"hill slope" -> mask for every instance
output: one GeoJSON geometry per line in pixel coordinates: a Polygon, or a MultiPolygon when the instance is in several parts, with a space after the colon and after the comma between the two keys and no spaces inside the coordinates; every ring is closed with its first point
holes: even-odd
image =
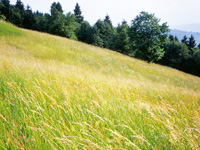
{"type": "Polygon", "coordinates": [[[46,34],[17,28],[0,20],[0,133],[0,149],[108,149],[196,149],[200,148],[199,134],[200,132],[200,78],[180,72],[176,70],[154,64],[151,64],[110,51],[63,38],[46,34]]]}

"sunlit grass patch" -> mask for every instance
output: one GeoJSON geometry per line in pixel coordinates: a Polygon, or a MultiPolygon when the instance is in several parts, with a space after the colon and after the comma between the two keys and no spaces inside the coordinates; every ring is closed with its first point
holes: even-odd
{"type": "Polygon", "coordinates": [[[149,64],[143,61],[138,60],[110,51],[63,38],[31,31],[14,28],[23,32],[23,36],[15,36],[14,34],[10,36],[0,35],[0,132],[0,145],[1,149],[195,149],[199,149],[200,145],[199,139],[200,137],[200,113],[199,109],[200,101],[200,78],[186,74],[173,69],[154,64],[149,64]]]}

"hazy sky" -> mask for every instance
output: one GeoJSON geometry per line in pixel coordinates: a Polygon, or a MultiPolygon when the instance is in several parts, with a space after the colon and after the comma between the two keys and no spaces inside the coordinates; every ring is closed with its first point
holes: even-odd
{"type": "MultiPolygon", "coordinates": [[[[155,16],[161,19],[161,22],[168,22],[168,25],[172,28],[179,25],[189,24],[196,23],[200,23],[200,0],[21,0],[25,5],[29,4],[33,11],[39,10],[41,12],[48,12],[49,14],[51,4],[55,1],[56,2],[60,2],[66,14],[68,12],[73,12],[76,3],[78,2],[81,7],[82,13],[85,20],[89,21],[92,26],[98,19],[103,19],[108,13],[115,27],[119,23],[124,19],[130,24],[133,19],[142,11],[146,11],[150,13],[155,13],[155,16]]],[[[11,4],[15,4],[17,0],[10,0],[11,4]]]]}

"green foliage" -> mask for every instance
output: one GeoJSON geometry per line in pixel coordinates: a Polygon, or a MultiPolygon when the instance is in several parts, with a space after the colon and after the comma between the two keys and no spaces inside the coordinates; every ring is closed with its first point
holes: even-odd
{"type": "Polygon", "coordinates": [[[48,30],[48,25],[49,27],[48,22],[48,18],[50,18],[50,15],[48,14],[43,15],[43,14],[37,11],[37,12],[34,13],[35,18],[35,22],[32,27],[33,29],[39,31],[43,32],[47,32],[48,30]]]}
{"type": "Polygon", "coordinates": [[[28,5],[26,9],[25,10],[23,22],[23,27],[27,28],[28,29],[32,29],[32,27],[35,22],[35,17],[30,6],[28,5]]]}
{"type": "Polygon", "coordinates": [[[183,43],[187,45],[188,45],[188,39],[186,35],[185,35],[181,41],[183,43]]]}
{"type": "Polygon", "coordinates": [[[191,49],[196,47],[196,42],[192,34],[191,37],[189,39],[188,44],[188,48],[191,49]]]}
{"type": "Polygon", "coordinates": [[[113,28],[112,22],[109,16],[107,15],[104,20],[104,22],[106,22],[113,28]]]}
{"type": "Polygon", "coordinates": [[[84,18],[81,14],[82,14],[80,7],[78,3],[77,2],[74,10],[74,15],[75,15],[77,20],[75,20],[79,23],[81,23],[82,22],[84,18]]]}
{"type": "Polygon", "coordinates": [[[49,32],[56,35],[67,37],[71,39],[77,39],[75,33],[76,28],[75,23],[76,25],[76,19],[74,15],[70,13],[69,13],[65,16],[66,15],[61,15],[58,19],[53,21],[51,26],[49,28],[49,32]]]}
{"type": "Polygon", "coordinates": [[[180,68],[184,67],[185,64],[183,63],[186,63],[188,58],[190,57],[189,53],[189,49],[188,49],[187,45],[186,45],[183,43],[174,42],[171,42],[167,43],[164,47],[165,53],[161,61],[163,63],[161,64],[166,64],[171,67],[176,68],[180,68]]]}
{"type": "Polygon", "coordinates": [[[6,20],[6,17],[4,15],[0,15],[0,19],[5,20],[6,20]]]}
{"type": "Polygon", "coordinates": [[[95,25],[92,29],[92,44],[96,46],[103,47],[104,43],[103,44],[103,39],[101,38],[101,34],[99,28],[95,25]]]}
{"type": "Polygon", "coordinates": [[[130,28],[130,39],[132,43],[133,49],[135,52],[135,56],[138,58],[145,60],[149,62],[153,62],[158,60],[161,59],[164,54],[164,52],[162,48],[161,48],[165,43],[168,36],[169,29],[166,23],[159,25],[160,19],[157,18],[153,15],[155,14],[150,14],[146,12],[141,12],[132,22],[132,24],[130,28]]]}
{"type": "Polygon", "coordinates": [[[109,42],[109,48],[124,54],[128,54],[130,49],[130,43],[129,38],[130,40],[128,33],[129,28],[127,23],[123,23],[120,25],[118,25],[117,29],[116,27],[116,31],[115,33],[109,42]]]}
{"type": "Polygon", "coordinates": [[[92,39],[92,29],[89,23],[90,22],[84,21],[82,22],[81,23],[81,24],[77,32],[77,36],[78,40],[79,40],[86,43],[90,44],[92,39]]]}
{"type": "Polygon", "coordinates": [[[109,41],[112,36],[113,36],[114,32],[113,28],[106,22],[104,22],[100,20],[98,20],[94,26],[93,29],[93,33],[96,35],[93,35],[93,42],[91,42],[95,45],[97,45],[101,47],[108,48],[109,46],[109,41]],[[101,43],[102,44],[97,44],[97,43],[101,43]],[[100,42],[97,42],[98,41],[100,42]]]}
{"type": "Polygon", "coordinates": [[[5,16],[6,20],[9,21],[11,20],[9,20],[10,18],[11,10],[10,1],[8,0],[1,0],[0,3],[0,14],[5,16]]]}

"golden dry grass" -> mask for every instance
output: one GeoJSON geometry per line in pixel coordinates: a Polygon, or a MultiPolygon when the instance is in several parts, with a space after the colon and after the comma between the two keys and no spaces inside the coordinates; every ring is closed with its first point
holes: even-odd
{"type": "Polygon", "coordinates": [[[182,149],[200,149],[200,143],[200,78],[166,67],[154,64],[149,64],[143,61],[128,57],[115,52],[99,48],[68,39],[37,32],[19,29],[0,20],[0,145],[1,149],[182,149]]]}

